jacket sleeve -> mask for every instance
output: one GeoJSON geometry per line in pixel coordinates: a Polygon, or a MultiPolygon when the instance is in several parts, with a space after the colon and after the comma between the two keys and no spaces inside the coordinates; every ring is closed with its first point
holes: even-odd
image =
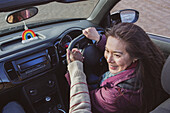
{"type": "Polygon", "coordinates": [[[96,44],[97,47],[103,52],[104,52],[106,43],[106,39],[105,35],[102,35],[102,39],[97,43],[96,44]]]}
{"type": "Polygon", "coordinates": [[[75,62],[71,62],[68,66],[68,68],[70,75],[70,83],[71,81],[70,88],[70,104],[69,113],[91,113],[91,106],[89,93],[86,80],[86,77],[83,71],[83,63],[79,61],[73,61],[75,62]]]}

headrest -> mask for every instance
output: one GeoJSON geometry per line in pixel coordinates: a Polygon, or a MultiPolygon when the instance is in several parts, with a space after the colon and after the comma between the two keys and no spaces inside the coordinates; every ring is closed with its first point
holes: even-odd
{"type": "Polygon", "coordinates": [[[162,71],[161,80],[162,86],[167,93],[170,94],[170,54],[166,61],[163,67],[162,71]]]}

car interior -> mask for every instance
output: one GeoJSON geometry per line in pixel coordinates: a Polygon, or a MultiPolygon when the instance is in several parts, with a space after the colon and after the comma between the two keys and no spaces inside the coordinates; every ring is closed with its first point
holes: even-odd
{"type": "MultiPolygon", "coordinates": [[[[66,80],[65,75],[67,73],[66,48],[72,49],[74,47],[78,48],[82,51],[84,56],[86,56],[85,63],[85,72],[87,75],[87,80],[89,85],[95,86],[98,79],[98,74],[94,68],[93,71],[89,71],[94,67],[101,70],[100,74],[107,70],[107,66],[103,57],[103,53],[98,50],[95,45],[96,42],[88,39],[82,34],[82,30],[89,27],[95,27],[100,34],[104,34],[105,30],[110,27],[117,23],[122,22],[128,22],[135,23],[140,17],[140,13],[134,9],[123,9],[120,11],[111,14],[110,11],[120,0],[99,0],[88,18],[69,19],[65,19],[58,21],[46,22],[42,22],[38,24],[34,23],[35,24],[27,25],[24,21],[24,25],[15,28],[10,30],[1,30],[0,33],[0,112],[6,104],[12,101],[16,101],[21,104],[26,112],[31,113],[51,113],[55,110],[59,113],[64,113],[68,112],[69,106],[69,86],[66,80]],[[126,21],[127,16],[133,16],[129,22],[129,18],[126,21]],[[128,15],[130,11],[134,14],[128,15]],[[23,33],[24,29],[27,33],[23,33]]],[[[14,24],[23,21],[29,20],[29,18],[34,18],[35,15],[40,12],[37,7],[40,5],[47,4],[53,2],[67,3],[76,2],[80,2],[83,0],[29,0],[29,2],[24,4],[22,0],[17,0],[13,3],[4,5],[0,5],[0,12],[9,12],[7,16],[3,19],[7,21],[7,24],[14,24]],[[25,16],[24,13],[28,13],[26,12],[30,12],[29,16],[25,16]],[[17,2],[21,4],[15,5],[17,2]],[[18,14],[22,16],[19,18],[18,14]]],[[[164,54],[167,61],[163,69],[162,74],[162,84],[165,90],[170,95],[170,89],[169,85],[170,79],[170,57],[168,58],[170,54],[170,38],[149,33],[148,35],[151,39],[161,50],[164,54]]],[[[162,112],[156,110],[168,109],[170,112],[170,109],[166,106],[169,106],[170,100],[168,99],[152,112],[155,113],[162,112]]]]}
{"type": "MultiPolygon", "coordinates": [[[[169,94],[170,94],[170,89],[169,85],[170,79],[169,72],[170,74],[170,56],[169,56],[166,61],[162,70],[161,78],[161,82],[164,90],[169,94]]],[[[170,107],[169,109],[170,103],[170,98],[169,98],[166,100],[157,107],[152,111],[149,113],[169,113],[170,111],[170,107]]]]}

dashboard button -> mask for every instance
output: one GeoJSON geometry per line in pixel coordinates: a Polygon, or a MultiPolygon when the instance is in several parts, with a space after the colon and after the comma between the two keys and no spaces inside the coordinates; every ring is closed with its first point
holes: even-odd
{"type": "Polygon", "coordinates": [[[50,87],[54,87],[55,83],[54,81],[50,80],[48,82],[48,86],[50,87]]]}
{"type": "Polygon", "coordinates": [[[51,97],[47,96],[45,99],[45,101],[49,102],[51,99],[51,97]]]}
{"type": "Polygon", "coordinates": [[[29,92],[30,95],[36,95],[37,94],[37,90],[35,89],[30,89],[29,92]]]}

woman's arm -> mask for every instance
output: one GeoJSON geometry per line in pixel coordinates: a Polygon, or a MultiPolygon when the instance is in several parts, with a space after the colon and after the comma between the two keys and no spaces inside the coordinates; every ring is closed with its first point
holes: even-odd
{"type": "Polygon", "coordinates": [[[68,70],[70,74],[70,83],[71,81],[70,88],[70,104],[69,113],[91,113],[91,106],[89,93],[86,80],[86,77],[83,71],[83,65],[82,60],[83,62],[83,57],[79,51],[77,50],[79,49],[72,49],[74,50],[70,51],[68,49],[67,54],[68,70]]]}
{"type": "Polygon", "coordinates": [[[82,31],[85,36],[89,39],[94,40],[97,42],[96,44],[99,49],[104,52],[105,47],[106,43],[106,39],[105,35],[101,35],[97,32],[96,28],[92,27],[88,27],[90,28],[87,28],[82,31]]]}
{"type": "Polygon", "coordinates": [[[68,66],[68,69],[71,76],[70,77],[71,84],[70,87],[70,106],[69,113],[91,113],[91,106],[89,93],[86,80],[86,77],[83,71],[83,63],[79,61],[73,61],[75,62],[71,62],[68,66]]]}
{"type": "Polygon", "coordinates": [[[106,43],[106,39],[105,35],[102,35],[100,41],[96,43],[96,46],[103,52],[104,52],[106,43]]]}

